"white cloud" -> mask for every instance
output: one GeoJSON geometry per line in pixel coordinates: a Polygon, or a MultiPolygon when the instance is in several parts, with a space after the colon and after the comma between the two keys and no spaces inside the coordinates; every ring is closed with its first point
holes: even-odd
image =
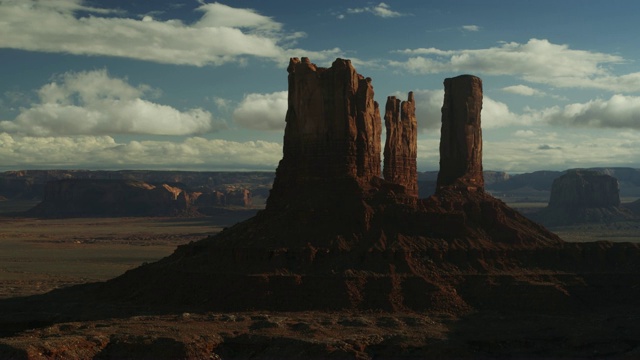
{"type": "Polygon", "coordinates": [[[517,130],[516,132],[515,130],[514,136],[519,137],[531,137],[536,135],[536,133],[534,131],[530,130],[517,130]]]}
{"type": "Polygon", "coordinates": [[[502,88],[503,91],[519,95],[528,96],[542,96],[546,94],[544,92],[525,85],[518,85],[509,86],[502,88]]]}
{"type": "Polygon", "coordinates": [[[236,142],[216,139],[212,140],[199,137],[191,137],[180,142],[158,141],[132,141],[124,143],[117,142],[110,136],[39,137],[25,137],[0,132],[0,155],[3,168],[56,168],[121,169],[128,168],[143,169],[164,168],[203,170],[222,169],[251,169],[274,170],[282,156],[282,145],[277,143],[261,141],[236,142]]]}
{"type": "Polygon", "coordinates": [[[542,110],[537,115],[547,122],[554,125],[579,126],[601,128],[627,128],[640,130],[640,97],[636,96],[628,96],[617,94],[606,100],[602,99],[591,100],[585,103],[575,103],[567,105],[563,107],[553,107],[542,110]]]}
{"type": "Polygon", "coordinates": [[[259,94],[255,93],[246,95],[233,113],[234,121],[241,126],[247,128],[261,130],[283,130],[285,126],[285,118],[288,106],[288,91],[281,91],[267,94],[259,94]]]}
{"type": "Polygon", "coordinates": [[[597,139],[584,134],[576,133],[563,133],[559,134],[538,132],[531,136],[512,138],[506,138],[502,140],[484,140],[483,149],[483,163],[485,169],[493,169],[514,172],[527,172],[535,170],[560,170],[578,167],[625,166],[640,167],[640,139],[636,136],[632,138],[625,138],[623,133],[604,129],[597,139]]]}
{"type": "Polygon", "coordinates": [[[480,30],[480,27],[477,25],[465,25],[461,27],[463,30],[472,32],[476,32],[480,30]]]}
{"type": "Polygon", "coordinates": [[[399,12],[391,10],[390,6],[383,2],[382,2],[377,5],[358,8],[348,8],[346,13],[354,14],[365,13],[369,13],[375,16],[384,18],[399,17],[405,15],[399,12]]]}
{"type": "Polygon", "coordinates": [[[304,53],[318,61],[327,56],[337,55],[341,50],[309,51],[286,48],[283,43],[304,35],[296,31],[292,35],[284,32],[280,23],[251,9],[240,9],[217,3],[203,4],[197,9],[203,16],[193,24],[186,24],[179,20],[158,21],[149,16],[138,19],[111,16],[103,17],[94,15],[112,12],[109,10],[84,6],[82,0],[8,0],[0,2],[0,48],[10,48],[34,51],[122,57],[161,63],[202,66],[223,64],[236,61],[242,63],[244,57],[250,56],[269,59],[280,62],[284,61],[293,53],[304,53]],[[79,11],[90,11],[93,15],[79,18],[75,15],[79,11]]]}
{"type": "Polygon", "coordinates": [[[61,76],[55,81],[41,87],[38,92],[40,101],[28,108],[23,108],[14,121],[0,121],[0,131],[35,136],[70,135],[144,134],[159,135],[182,135],[206,133],[218,130],[225,125],[214,121],[210,112],[197,108],[181,111],[169,106],[155,103],[142,98],[153,89],[143,85],[134,88],[124,79],[110,77],[106,70],[88,72],[68,73],[61,76]]]}
{"type": "Polygon", "coordinates": [[[594,88],[612,91],[640,91],[640,73],[633,73],[620,76],[612,74],[608,67],[626,62],[621,56],[597,52],[571,49],[566,45],[553,44],[547,40],[531,39],[526,43],[522,44],[514,42],[504,43],[501,46],[483,49],[443,50],[432,48],[404,49],[394,52],[413,56],[404,61],[390,61],[390,65],[416,73],[427,74],[444,72],[471,73],[494,75],[513,75],[529,82],[546,84],[558,87],[594,88]]]}

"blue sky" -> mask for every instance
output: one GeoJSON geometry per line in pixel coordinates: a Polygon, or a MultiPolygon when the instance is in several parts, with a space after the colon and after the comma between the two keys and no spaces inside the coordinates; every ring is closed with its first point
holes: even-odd
{"type": "Polygon", "coordinates": [[[274,170],[281,156],[286,102],[286,68],[289,57],[308,57],[319,66],[328,66],[338,57],[350,59],[360,74],[372,78],[377,100],[383,107],[387,96],[415,92],[419,129],[419,171],[437,170],[440,114],[444,78],[466,73],[482,77],[484,87],[483,128],[485,169],[513,172],[599,166],[640,166],[640,49],[637,45],[639,2],[633,0],[495,1],[462,0],[332,1],[239,0],[218,2],[191,0],[0,0],[0,170],[44,168],[90,169],[274,170]]]}

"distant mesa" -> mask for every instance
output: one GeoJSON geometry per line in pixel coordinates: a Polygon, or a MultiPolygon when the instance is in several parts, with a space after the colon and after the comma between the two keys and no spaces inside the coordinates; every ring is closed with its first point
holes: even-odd
{"type": "Polygon", "coordinates": [[[30,216],[45,217],[89,217],[96,216],[100,217],[143,216],[184,216],[210,214],[218,208],[233,206],[245,208],[249,208],[252,204],[251,192],[244,188],[228,188],[222,191],[203,188],[198,191],[186,191],[184,184],[160,184],[154,185],[142,181],[119,179],[64,179],[46,182],[43,199],[37,206],[25,213],[30,216]]]}
{"type": "Polygon", "coordinates": [[[621,207],[619,184],[616,178],[602,172],[593,170],[574,169],[555,179],[552,184],[550,200],[548,206],[539,212],[530,216],[548,226],[554,226],[590,223],[607,223],[630,219],[635,216],[628,210],[621,207]]]}

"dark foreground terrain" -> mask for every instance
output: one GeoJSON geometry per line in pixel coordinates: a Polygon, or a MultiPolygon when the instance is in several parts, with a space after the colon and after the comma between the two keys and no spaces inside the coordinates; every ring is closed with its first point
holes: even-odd
{"type": "MultiPolygon", "coordinates": [[[[122,308],[121,315],[97,316],[91,320],[51,319],[47,322],[4,323],[0,343],[0,359],[181,359],[222,359],[253,358],[257,359],[330,358],[353,359],[408,358],[608,358],[635,359],[640,357],[640,316],[635,306],[623,305],[601,309],[567,308],[554,309],[559,299],[549,299],[549,309],[545,312],[521,310],[495,309],[488,311],[469,310],[458,314],[434,311],[407,311],[351,310],[279,312],[269,311],[215,312],[138,309],[136,315],[122,308]]],[[[222,219],[119,218],[40,219],[0,217],[3,231],[0,246],[0,284],[2,298],[30,297],[13,300],[28,302],[53,289],[81,283],[107,280],[139,265],[168,255],[178,246],[216,232],[240,219],[222,219]]],[[[563,238],[577,239],[588,233],[589,239],[639,241],[628,233],[634,229],[593,226],[586,230],[580,227],[562,229],[563,238]]],[[[520,273],[521,287],[526,299],[527,279],[536,278],[530,273],[520,273]]],[[[4,203],[4,208],[19,209],[21,204],[4,203]]],[[[15,320],[28,318],[28,314],[16,314],[15,320]]],[[[492,283],[504,281],[500,276],[493,276],[492,283]]]]}

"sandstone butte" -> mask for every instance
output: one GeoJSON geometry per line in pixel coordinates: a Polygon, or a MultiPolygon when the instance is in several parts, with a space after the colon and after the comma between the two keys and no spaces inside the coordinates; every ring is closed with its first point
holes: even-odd
{"type": "Polygon", "coordinates": [[[555,179],[552,184],[550,200],[548,206],[534,215],[534,219],[548,226],[558,226],[585,223],[610,223],[618,221],[629,220],[635,217],[634,212],[621,206],[619,184],[616,178],[607,174],[594,170],[574,169],[555,179]]]}
{"type": "Polygon", "coordinates": [[[634,307],[640,297],[640,248],[634,243],[567,243],[486,193],[483,186],[481,124],[482,80],[469,74],[445,80],[445,101],[442,109],[441,170],[435,195],[425,199],[416,198],[416,139],[415,100],[411,94],[404,103],[390,97],[385,107],[386,140],[384,170],[380,169],[381,120],[371,80],[358,74],[349,60],[337,59],[330,68],[318,67],[305,58],[292,58],[288,68],[289,93],[283,154],[265,211],[214,236],[178,248],[171,256],[128,272],[110,281],[73,287],[28,299],[0,301],[0,322],[6,331],[20,331],[34,323],[90,319],[170,311],[241,311],[250,309],[275,311],[334,310],[434,311],[461,315],[475,311],[584,312],[611,307],[634,307]]]}

